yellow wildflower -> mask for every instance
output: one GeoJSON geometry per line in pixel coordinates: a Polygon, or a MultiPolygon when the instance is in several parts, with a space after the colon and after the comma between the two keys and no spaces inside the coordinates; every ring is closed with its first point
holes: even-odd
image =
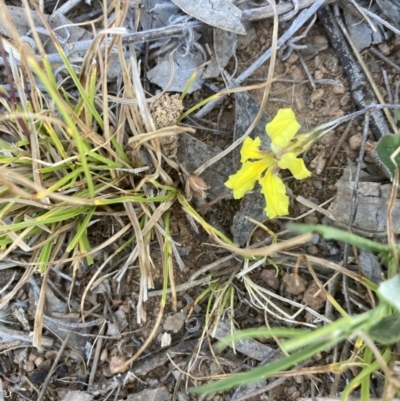
{"type": "Polygon", "coordinates": [[[289,214],[289,198],[286,193],[286,186],[278,174],[281,169],[289,169],[295,178],[299,180],[309,177],[311,173],[305,166],[303,159],[296,157],[306,149],[308,135],[301,135],[301,141],[296,144],[294,138],[300,127],[291,108],[279,110],[275,118],[266,125],[266,131],[271,140],[271,150],[267,151],[260,150],[261,141],[259,137],[254,140],[248,137],[244,140],[241,152],[241,169],[235,174],[230,176],[225,185],[233,191],[234,199],[240,199],[249,191],[253,189],[257,181],[261,184],[262,192],[266,200],[266,214],[271,219],[277,216],[283,216],[289,214]]]}

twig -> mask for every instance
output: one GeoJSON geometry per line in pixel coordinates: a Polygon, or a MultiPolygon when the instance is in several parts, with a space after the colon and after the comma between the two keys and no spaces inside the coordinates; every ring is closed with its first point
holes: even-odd
{"type": "MultiPolygon", "coordinates": [[[[103,338],[102,334],[104,333],[105,327],[105,322],[104,322],[99,331],[98,336],[95,353],[93,359],[92,366],[89,378],[88,385],[88,390],[90,393],[94,382],[95,375],[97,371],[98,362],[103,344],[103,338]]],[[[106,312],[106,305],[104,305],[103,310],[104,316],[106,312]]]]}
{"type": "MultiPolygon", "coordinates": [[[[30,344],[32,344],[33,338],[29,334],[22,331],[12,330],[7,328],[7,330],[1,330],[0,328],[0,339],[8,341],[14,341],[16,340],[26,342],[30,344]]],[[[45,347],[50,347],[53,345],[53,341],[51,338],[47,337],[42,337],[42,346],[45,347]]]]}
{"type": "MultiPolygon", "coordinates": [[[[198,287],[205,284],[209,285],[211,283],[211,279],[210,277],[206,277],[203,279],[192,281],[187,282],[180,285],[176,285],[174,290],[176,291],[174,292],[185,291],[194,287],[198,287]]],[[[158,290],[156,291],[149,291],[148,293],[148,297],[161,296],[163,292],[162,290],[158,290]]],[[[167,289],[167,294],[169,294],[172,292],[171,289],[167,289]]]]}
{"type": "Polygon", "coordinates": [[[122,41],[123,44],[152,41],[175,36],[178,37],[183,35],[189,29],[200,30],[204,30],[207,26],[207,25],[197,20],[196,21],[190,22],[184,25],[182,24],[153,29],[140,32],[137,32],[123,36],[122,41]]]}
{"type": "MultiPolygon", "coordinates": [[[[381,104],[385,103],[383,98],[377,85],[371,74],[369,69],[365,63],[353,41],[340,15],[338,6],[334,6],[336,20],[342,32],[350,46],[352,51],[355,56],[365,75],[374,93],[378,100],[381,104]]],[[[392,128],[393,132],[396,132],[396,127],[393,119],[389,111],[390,110],[383,110],[392,128]]]]}
{"type": "MultiPolygon", "coordinates": [[[[364,127],[361,145],[358,161],[356,173],[354,181],[353,192],[348,224],[350,231],[354,222],[356,213],[358,196],[358,187],[360,176],[362,164],[364,157],[365,150],[365,146],[369,132],[369,114],[365,115],[364,127]]],[[[347,311],[351,316],[352,310],[351,304],[348,293],[348,279],[347,275],[343,275],[343,292],[345,300],[347,311]]],[[[348,261],[349,245],[350,244],[346,243],[344,249],[343,267],[347,267],[348,261]]]]}
{"type": "Polygon", "coordinates": [[[369,52],[375,55],[385,62],[393,68],[395,68],[399,73],[400,71],[400,67],[388,57],[387,57],[380,52],[379,50],[374,47],[372,47],[368,49],[369,52]]]}
{"type": "Polygon", "coordinates": [[[300,52],[297,52],[297,54],[301,63],[302,66],[313,89],[314,91],[316,88],[316,86],[315,81],[311,74],[305,61],[300,52]]]}
{"type": "Polygon", "coordinates": [[[42,401],[48,386],[53,374],[55,371],[58,365],[60,359],[63,353],[63,352],[67,346],[69,341],[72,334],[72,332],[69,332],[63,342],[51,367],[44,382],[40,392],[38,396],[37,401],[42,401]]]}
{"type": "MultiPolygon", "coordinates": [[[[351,93],[355,104],[360,108],[365,107],[372,103],[378,103],[376,97],[367,84],[367,80],[365,76],[350,50],[340,29],[337,22],[329,8],[326,7],[318,12],[318,16],[324,25],[332,45],[341,61],[349,81],[351,93]]],[[[382,112],[371,113],[371,124],[374,129],[374,135],[377,140],[386,133],[390,131],[382,112]]]]}
{"type": "MultiPolygon", "coordinates": [[[[242,22],[251,21],[255,21],[269,18],[273,17],[273,11],[271,6],[264,6],[266,7],[261,7],[253,9],[245,10],[243,11],[241,20],[242,22]]],[[[280,16],[288,13],[294,10],[295,8],[292,2],[286,2],[288,3],[278,4],[277,7],[278,15],[280,16]]],[[[298,0],[298,9],[300,10],[306,8],[310,6],[316,2],[316,0],[298,0]]],[[[333,2],[337,0],[327,0],[326,4],[333,2]]]]}
{"type": "Polygon", "coordinates": [[[332,165],[334,160],[335,160],[337,154],[343,144],[347,138],[349,132],[352,127],[353,123],[352,125],[353,120],[351,120],[347,126],[338,142],[331,155],[327,163],[326,168],[328,168],[332,165]]]}
{"type": "Polygon", "coordinates": [[[82,1],[83,0],[67,0],[63,5],[58,8],[55,12],[60,14],[65,15],[78,6],[82,1]]]}

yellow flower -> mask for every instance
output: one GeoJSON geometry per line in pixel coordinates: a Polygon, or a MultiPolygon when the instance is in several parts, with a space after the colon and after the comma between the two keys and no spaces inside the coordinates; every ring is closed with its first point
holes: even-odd
{"type": "Polygon", "coordinates": [[[261,141],[258,137],[254,140],[248,137],[244,140],[241,152],[241,159],[242,165],[240,170],[235,174],[230,176],[225,185],[229,188],[233,190],[233,195],[235,199],[239,199],[243,197],[245,193],[253,189],[257,181],[261,186],[261,191],[265,197],[266,201],[266,214],[271,219],[277,216],[283,216],[289,214],[289,199],[286,193],[286,187],[282,180],[278,174],[281,169],[289,169],[295,178],[299,180],[309,177],[311,174],[305,165],[303,159],[296,157],[306,149],[307,145],[307,135],[302,135],[300,142],[296,144],[294,138],[300,127],[291,108],[286,109],[280,109],[274,119],[266,125],[266,131],[271,140],[271,151],[265,151],[260,150],[261,141]]]}

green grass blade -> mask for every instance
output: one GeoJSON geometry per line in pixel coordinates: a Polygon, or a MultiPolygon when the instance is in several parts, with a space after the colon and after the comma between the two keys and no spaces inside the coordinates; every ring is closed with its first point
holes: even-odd
{"type": "Polygon", "coordinates": [[[77,245],[83,235],[85,235],[88,226],[95,211],[95,209],[93,206],[88,212],[83,221],[83,222],[78,221],[77,226],[77,231],[74,237],[73,237],[66,250],[69,252],[73,250],[77,245]]]}
{"type": "Polygon", "coordinates": [[[198,387],[189,389],[190,393],[201,394],[206,394],[219,392],[248,383],[254,382],[266,377],[274,375],[275,373],[284,371],[305,360],[337,343],[338,339],[331,339],[331,340],[318,344],[310,344],[303,349],[283,358],[253,369],[247,372],[236,374],[231,377],[198,387]]]}

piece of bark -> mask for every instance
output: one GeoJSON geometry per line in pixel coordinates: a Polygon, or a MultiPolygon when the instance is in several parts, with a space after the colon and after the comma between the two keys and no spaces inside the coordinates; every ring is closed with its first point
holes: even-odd
{"type": "MultiPolygon", "coordinates": [[[[358,204],[353,227],[365,231],[374,232],[374,233],[387,231],[387,223],[386,219],[387,211],[392,185],[388,184],[381,185],[380,183],[372,182],[359,182],[358,191],[358,204]]],[[[328,210],[335,218],[348,225],[350,210],[350,205],[352,201],[354,181],[351,180],[350,169],[347,167],[336,185],[337,189],[337,196],[330,206],[328,210]]],[[[393,225],[393,230],[397,231],[400,227],[400,208],[395,208],[392,213],[393,225]]],[[[400,199],[397,194],[397,203],[400,199]]]]}
{"type": "MultiPolygon", "coordinates": [[[[353,100],[357,107],[361,109],[373,104],[379,103],[369,84],[367,79],[361,68],[357,62],[338,25],[333,14],[329,8],[325,7],[317,13],[325,28],[331,43],[338,56],[347,76],[351,93],[353,100]]],[[[391,132],[381,110],[371,113],[371,125],[375,139],[378,140],[384,135],[391,132]]]]}

